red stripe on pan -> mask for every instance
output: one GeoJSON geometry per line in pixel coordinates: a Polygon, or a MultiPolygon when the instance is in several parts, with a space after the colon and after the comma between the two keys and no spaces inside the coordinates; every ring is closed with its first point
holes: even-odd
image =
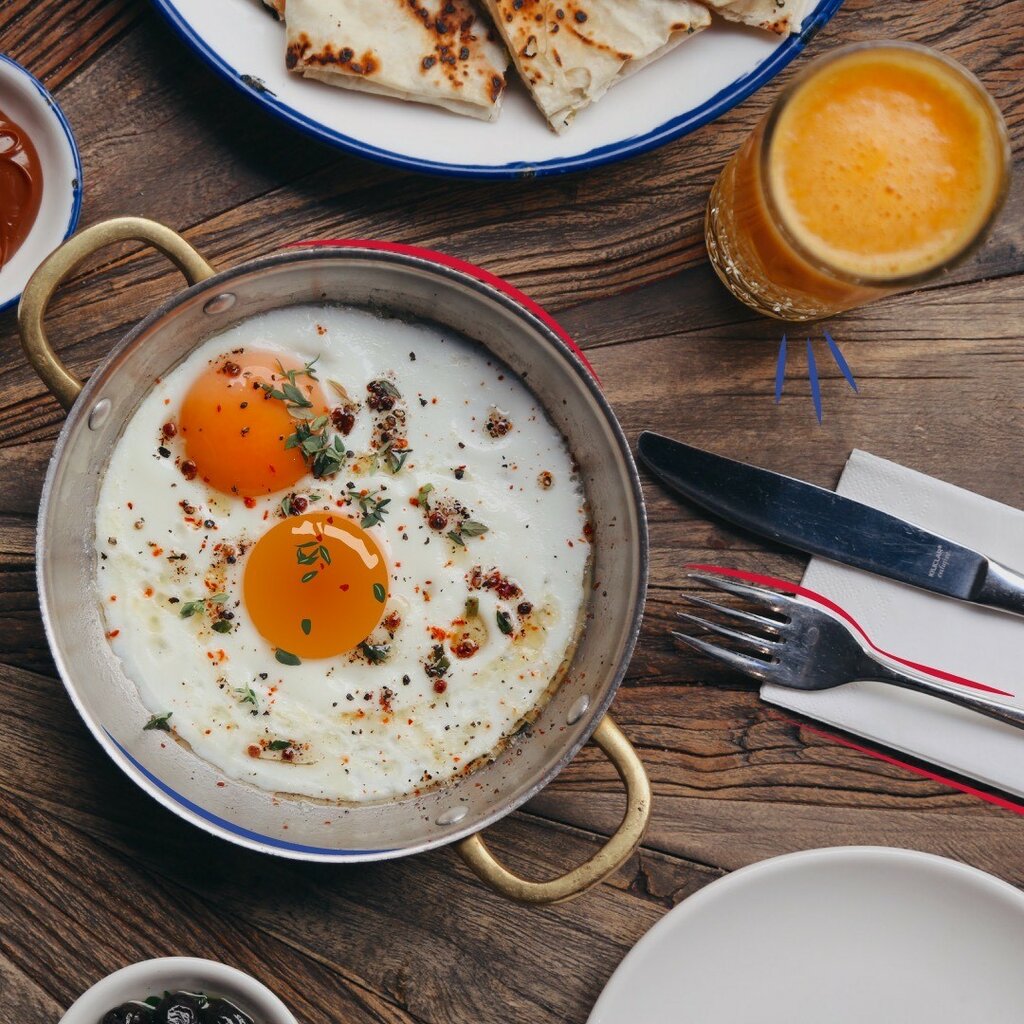
{"type": "Polygon", "coordinates": [[[285,248],[314,247],[364,248],[411,256],[439,264],[466,274],[500,291],[540,320],[558,336],[573,352],[592,377],[600,384],[600,379],[584,353],[568,333],[548,312],[522,292],[501,278],[473,264],[437,251],[400,243],[377,240],[353,239],[324,239],[300,241],[286,244],[285,248]]]}
{"type": "Polygon", "coordinates": [[[801,586],[773,577],[718,566],[691,564],[686,568],[722,575],[773,588],[788,594],[799,596],[812,600],[839,616],[855,629],[872,650],[891,660],[944,681],[1002,696],[1013,697],[1013,693],[942,670],[909,660],[885,651],[876,645],[852,615],[826,597],[801,586]]]}

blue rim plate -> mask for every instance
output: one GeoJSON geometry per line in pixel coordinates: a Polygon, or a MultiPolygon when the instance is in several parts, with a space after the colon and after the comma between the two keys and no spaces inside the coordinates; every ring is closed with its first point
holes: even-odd
{"type": "Polygon", "coordinates": [[[0,52],[0,108],[29,134],[38,151],[43,171],[43,197],[39,214],[28,237],[15,255],[0,271],[0,313],[16,304],[30,275],[43,259],[75,231],[81,211],[83,173],[79,151],[69,123],[59,105],[41,82],[24,67],[0,52]],[[20,87],[11,88],[9,83],[20,80],[20,87]]]}
{"type": "Polygon", "coordinates": [[[509,90],[500,117],[492,125],[413,103],[401,103],[299,79],[284,69],[284,29],[258,9],[259,0],[153,0],[155,6],[200,57],[263,108],[306,134],[360,156],[403,169],[456,177],[502,179],[569,173],[596,167],[646,152],[708,124],[759,89],[786,67],[839,8],[843,0],[819,0],[807,14],[801,32],[784,40],[715,19],[712,26],[611,91],[599,104],[583,112],[565,135],[553,136],[519,84],[509,90]]]}

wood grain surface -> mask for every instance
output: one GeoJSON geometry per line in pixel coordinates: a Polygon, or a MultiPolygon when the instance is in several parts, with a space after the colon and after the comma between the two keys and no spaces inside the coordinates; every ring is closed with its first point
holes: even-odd
{"type": "MultiPolygon", "coordinates": [[[[1024,889],[1024,817],[853,750],[762,703],[749,683],[671,646],[666,635],[690,561],[701,560],[798,578],[802,560],[699,516],[647,479],[653,575],[641,643],[613,713],[648,765],[655,796],[652,825],[642,849],[609,882],[569,905],[539,910],[512,906],[477,883],[450,851],[351,869],[283,862],[211,838],[164,811],[122,776],[91,739],[58,682],[39,620],[32,540],[41,482],[63,416],[21,357],[12,312],[0,314],[0,687],[0,1020],[14,1024],[54,1021],[82,990],[113,969],[153,955],[186,954],[224,959],[269,982],[305,1024],[583,1022],[612,971],[635,941],[674,904],[731,869],[788,851],[838,844],[880,844],[928,850],[974,864],[1024,889]]],[[[132,0],[0,0],[0,50],[27,65],[55,91],[81,143],[86,185],[82,225],[125,212],[154,217],[180,231],[217,267],[227,267],[297,239],[330,236],[381,237],[442,249],[504,276],[553,310],[588,353],[631,440],[646,427],[832,487],[854,446],[1023,508],[1022,435],[1024,424],[1024,174],[1018,174],[1002,217],[976,258],[927,288],[836,318],[826,326],[839,339],[861,386],[857,396],[823,358],[824,423],[815,422],[799,346],[782,404],[771,401],[779,325],[756,318],[722,291],[705,262],[701,232],[704,202],[714,175],[790,76],[790,71],[713,125],[644,157],[583,175],[521,182],[472,183],[403,174],[341,154],[278,125],[200,64],[148,5],[132,0]]],[[[899,38],[935,45],[971,67],[994,94],[1008,122],[1018,164],[1024,136],[1024,9],[1018,0],[848,2],[808,48],[812,56],[854,39],[899,38]]],[[[587,747],[552,786],[489,832],[489,841],[511,865],[537,876],[565,869],[590,854],[616,824],[622,800],[614,770],[587,747]]],[[[181,283],[166,262],[127,246],[85,266],[62,290],[49,317],[50,334],[74,369],[86,376],[118,337],[181,283]]]]}

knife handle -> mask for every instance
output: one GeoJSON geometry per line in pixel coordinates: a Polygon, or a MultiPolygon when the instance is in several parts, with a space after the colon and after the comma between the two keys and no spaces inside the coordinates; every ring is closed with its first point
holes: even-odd
{"type": "Polygon", "coordinates": [[[981,586],[973,597],[974,602],[1018,615],[1024,615],[1024,576],[990,559],[981,586]]]}
{"type": "Polygon", "coordinates": [[[1018,728],[1024,729],[1024,709],[1000,700],[995,700],[970,690],[958,689],[940,684],[923,677],[915,676],[902,672],[868,655],[872,665],[869,671],[856,677],[887,683],[941,699],[1018,728]]]}

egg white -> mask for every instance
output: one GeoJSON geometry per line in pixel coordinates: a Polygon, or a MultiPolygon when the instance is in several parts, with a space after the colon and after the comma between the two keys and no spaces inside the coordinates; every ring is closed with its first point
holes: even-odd
{"type": "MultiPolygon", "coordinates": [[[[547,700],[574,642],[583,614],[590,552],[584,495],[567,445],[523,382],[478,346],[435,327],[389,319],[351,308],[295,306],[249,319],[201,345],[146,395],[112,452],[103,482],[96,517],[97,583],[111,645],[153,716],[164,716],[178,738],[229,777],[275,791],[339,801],[381,800],[449,781],[499,749],[504,739],[547,700]],[[245,555],[220,568],[232,632],[213,632],[211,614],[180,615],[184,603],[207,596],[203,581],[215,570],[217,544],[248,547],[280,520],[281,494],[256,499],[253,507],[181,475],[181,439],[161,440],[161,425],[176,416],[188,387],[212,360],[238,348],[269,350],[315,363],[320,381],[337,380],[358,402],[367,398],[366,383],[385,376],[396,385],[407,407],[408,461],[395,475],[369,460],[372,416],[364,406],[345,442],[354,455],[333,479],[299,481],[297,493],[321,495],[308,509],[331,509],[351,491],[385,489],[390,511],[371,531],[387,557],[392,584],[388,607],[402,618],[383,664],[347,654],[288,667],[275,660],[274,649],[248,622],[241,594],[245,555]],[[467,596],[477,598],[479,651],[463,661],[444,648],[450,663],[443,695],[425,671],[437,629],[465,617],[467,596]],[[424,512],[409,503],[429,483],[432,500],[457,499],[489,530],[460,546],[428,526],[424,512]],[[504,601],[490,588],[470,590],[467,573],[495,568],[518,584],[523,596],[504,601]],[[484,426],[495,408],[507,415],[513,429],[494,438],[484,426]],[[498,628],[498,611],[509,614],[512,636],[498,628]],[[275,740],[292,744],[288,751],[264,749],[275,740]],[[525,617],[515,611],[524,599],[534,607],[525,617]],[[187,523],[181,502],[196,510],[187,523]]],[[[346,513],[360,519],[357,504],[346,513]]]]}

